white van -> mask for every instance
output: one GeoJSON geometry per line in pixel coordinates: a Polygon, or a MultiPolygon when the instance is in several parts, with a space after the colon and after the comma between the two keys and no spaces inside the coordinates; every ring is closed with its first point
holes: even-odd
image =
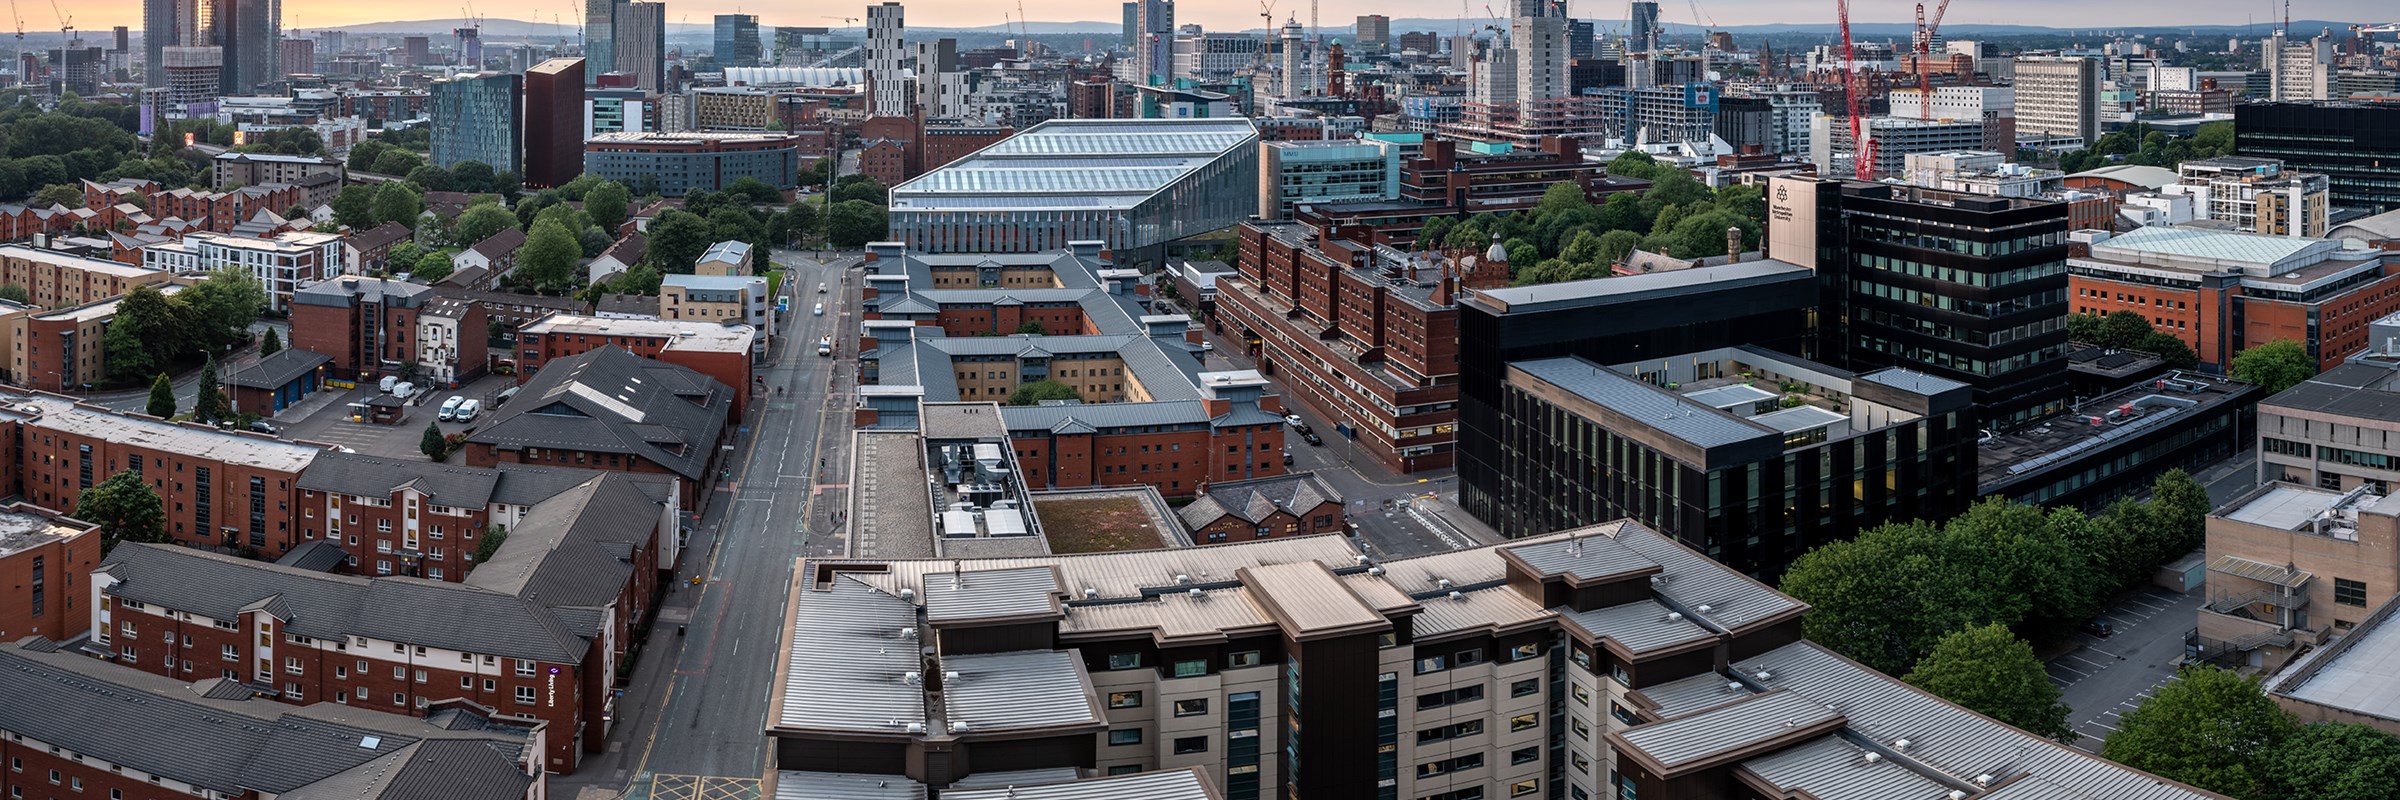
{"type": "Polygon", "coordinates": [[[451,421],[455,419],[462,404],[465,400],[462,396],[452,395],[442,403],[437,416],[440,421],[451,421]]]}
{"type": "Polygon", "coordinates": [[[406,399],[415,395],[417,391],[417,387],[412,383],[408,382],[401,382],[394,385],[391,389],[391,393],[396,397],[402,399],[406,399]]]}
{"type": "Polygon", "coordinates": [[[399,381],[398,376],[387,375],[382,377],[378,385],[380,391],[384,393],[391,393],[399,381]]]}
{"type": "Polygon", "coordinates": [[[458,422],[465,422],[472,421],[480,412],[481,404],[479,400],[470,398],[465,400],[456,410],[454,420],[458,422]]]}

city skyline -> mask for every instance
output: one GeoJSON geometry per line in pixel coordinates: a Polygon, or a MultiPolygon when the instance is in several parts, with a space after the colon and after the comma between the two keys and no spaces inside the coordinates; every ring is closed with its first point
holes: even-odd
{"type": "MultiPolygon", "coordinates": [[[[2254,25],[2262,37],[2271,29],[2273,10],[2227,0],[2178,3],[2175,20],[2161,20],[2146,6],[2096,8],[2069,0],[2023,0],[2013,3],[1958,4],[1945,19],[1951,26],[2039,24],[2028,20],[2057,19],[2050,27],[2163,27],[2176,23],[2210,26],[2254,25]]],[[[1699,22],[1689,9],[1667,9],[1661,16],[1669,25],[1709,25],[1709,19],[1729,27],[1770,24],[1832,25],[1832,7],[1816,0],[1752,0],[1740,3],[1703,5],[1699,22]]],[[[762,27],[834,25],[854,13],[863,16],[864,3],[818,9],[844,12],[840,16],[807,14],[807,8],[780,14],[746,6],[737,0],[673,3],[671,21],[705,27],[715,14],[756,14],[762,27]]],[[[287,2],[281,5],[285,31],[409,21],[386,5],[344,2],[287,2]]],[[[1016,16],[995,13],[989,5],[963,0],[922,0],[906,3],[922,27],[974,28],[1014,23],[1016,16]]],[[[1431,0],[1413,0],[1394,7],[1386,3],[1329,4],[1319,9],[1320,22],[1329,27],[1345,27],[1360,14],[1377,13],[1395,18],[1455,19],[1456,7],[1431,0]]],[[[1023,6],[1034,24],[1091,23],[1093,34],[1115,29],[1118,5],[1038,0],[1023,6]]],[[[1177,23],[1198,23],[1209,29],[1244,30],[1260,28],[1256,5],[1186,2],[1177,4],[1177,23]]],[[[2371,0],[2339,0],[2293,9],[2293,18],[2381,23],[2396,15],[2371,0]]],[[[563,18],[556,3],[511,2],[477,7],[479,17],[547,24],[555,16],[564,27],[581,23],[563,18]]],[[[1907,23],[1914,6],[1893,2],[1853,7],[1854,24],[1907,23]]],[[[81,30],[102,30],[114,25],[141,26],[140,4],[112,4],[98,20],[82,20],[81,30]]],[[[1570,5],[1571,18],[1622,19],[1624,2],[1588,0],[1570,5]]],[[[1306,17],[1306,10],[1295,5],[1277,5],[1277,16],[1306,17]]]]}

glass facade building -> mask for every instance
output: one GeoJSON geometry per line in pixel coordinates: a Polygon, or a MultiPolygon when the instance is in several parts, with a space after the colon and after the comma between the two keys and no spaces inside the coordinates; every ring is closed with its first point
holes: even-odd
{"type": "Polygon", "coordinates": [[[732,14],[714,16],[714,56],[720,67],[747,67],[760,66],[763,53],[763,45],[759,32],[757,15],[732,14]]]}
{"type": "Polygon", "coordinates": [[[1144,260],[1143,250],[1234,225],[1257,211],[1258,133],[1244,118],[1193,120],[1051,120],[897,186],[891,192],[890,237],[918,251],[1019,253],[1058,249],[1080,240],[1104,240],[1120,260],[1144,260]]]}
{"type": "Polygon", "coordinates": [[[523,87],[522,75],[489,72],[462,76],[432,83],[429,100],[431,113],[430,164],[446,169],[462,161],[477,161],[490,165],[494,171],[522,174],[522,139],[524,126],[520,122],[523,87]]]}
{"type": "Polygon", "coordinates": [[[639,195],[654,191],[664,196],[681,196],[695,190],[720,191],[743,176],[754,177],[780,190],[792,190],[796,185],[801,161],[798,138],[776,134],[618,133],[597,135],[585,141],[583,170],[606,179],[624,182],[639,195]]]}
{"type": "Polygon", "coordinates": [[[2331,202],[2336,206],[2363,209],[2376,213],[2400,210],[2400,103],[2325,102],[2321,103],[2263,103],[2242,105],[2235,109],[2236,151],[2239,155],[2283,160],[2290,171],[2322,173],[2329,177],[2331,202]]]}

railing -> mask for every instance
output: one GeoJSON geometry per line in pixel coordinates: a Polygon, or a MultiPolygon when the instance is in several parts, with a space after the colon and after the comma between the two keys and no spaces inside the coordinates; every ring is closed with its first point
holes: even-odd
{"type": "Polygon", "coordinates": [[[2243,593],[2222,595],[2207,602],[2206,609],[2214,613],[2228,614],[2255,604],[2282,609],[2297,609],[2307,607],[2309,600],[2308,594],[2304,593],[2286,595],[2274,588],[2263,588],[2243,593]]]}

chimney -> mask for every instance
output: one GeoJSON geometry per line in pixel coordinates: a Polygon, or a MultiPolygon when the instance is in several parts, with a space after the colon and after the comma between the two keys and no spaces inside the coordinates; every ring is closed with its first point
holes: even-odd
{"type": "Polygon", "coordinates": [[[1441,270],[1441,276],[1431,298],[1432,302],[1438,306],[1447,306],[1455,304],[1455,283],[1450,265],[1444,264],[1441,270]]]}
{"type": "Polygon", "coordinates": [[[1743,232],[1738,226],[1729,226],[1726,230],[1726,243],[1728,263],[1738,262],[1744,250],[1743,245],[1743,232]]]}

